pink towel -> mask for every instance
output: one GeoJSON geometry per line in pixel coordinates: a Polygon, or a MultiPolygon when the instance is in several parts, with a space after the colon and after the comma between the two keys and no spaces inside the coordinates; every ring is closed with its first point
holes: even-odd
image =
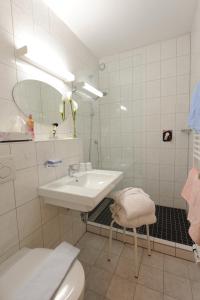
{"type": "Polygon", "coordinates": [[[182,196],[187,202],[189,206],[188,220],[189,220],[191,225],[190,226],[189,233],[192,239],[195,243],[200,244],[200,185],[199,172],[196,168],[192,168],[189,173],[188,178],[181,194],[182,196]]]}

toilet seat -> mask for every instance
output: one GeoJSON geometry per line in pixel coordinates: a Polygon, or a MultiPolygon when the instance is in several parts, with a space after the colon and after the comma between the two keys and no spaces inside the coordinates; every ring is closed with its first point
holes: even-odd
{"type": "MultiPolygon", "coordinates": [[[[23,284],[23,282],[29,278],[40,263],[49,255],[52,250],[46,249],[32,249],[23,248],[5,262],[0,266],[0,300],[9,300],[14,293],[17,288],[23,284]]],[[[80,262],[77,259],[72,266],[70,270],[64,279],[61,285],[53,299],[56,300],[83,300],[84,295],[85,277],[83,268],[80,262]]]]}

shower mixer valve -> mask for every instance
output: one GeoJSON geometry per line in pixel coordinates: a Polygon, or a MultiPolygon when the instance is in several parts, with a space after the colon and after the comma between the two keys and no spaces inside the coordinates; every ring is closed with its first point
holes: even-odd
{"type": "Polygon", "coordinates": [[[171,142],[172,140],[172,135],[173,137],[172,130],[163,130],[163,142],[171,142]]]}

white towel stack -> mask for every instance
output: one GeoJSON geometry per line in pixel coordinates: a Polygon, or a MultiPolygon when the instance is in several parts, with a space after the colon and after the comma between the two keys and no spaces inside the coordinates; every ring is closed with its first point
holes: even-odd
{"type": "Polygon", "coordinates": [[[114,193],[113,198],[115,202],[111,207],[112,217],[116,220],[118,224],[122,225],[124,227],[138,227],[144,224],[152,224],[156,222],[155,209],[155,203],[151,200],[149,195],[145,193],[142,189],[129,187],[118,192],[114,193]]]}

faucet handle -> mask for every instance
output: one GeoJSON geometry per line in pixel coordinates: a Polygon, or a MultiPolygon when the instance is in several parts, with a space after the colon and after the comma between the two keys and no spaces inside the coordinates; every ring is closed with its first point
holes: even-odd
{"type": "Polygon", "coordinates": [[[78,163],[73,163],[75,164],[71,164],[70,163],[69,168],[74,171],[78,171],[80,168],[80,164],[78,163]]]}
{"type": "Polygon", "coordinates": [[[68,170],[69,176],[73,176],[75,172],[79,172],[80,168],[80,164],[79,163],[75,163],[70,165],[69,166],[68,170]]]}

